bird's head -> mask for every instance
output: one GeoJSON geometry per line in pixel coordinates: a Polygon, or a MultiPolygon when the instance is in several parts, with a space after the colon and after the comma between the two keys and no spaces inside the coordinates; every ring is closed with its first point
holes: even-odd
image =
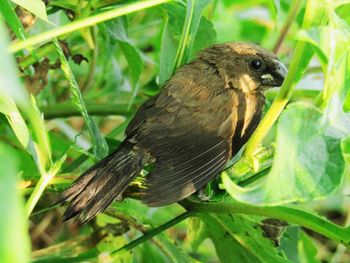
{"type": "Polygon", "coordinates": [[[258,46],[252,44],[235,42],[229,42],[221,44],[215,45],[202,51],[199,56],[199,59],[203,60],[217,68],[218,73],[225,79],[225,85],[229,88],[238,89],[244,92],[258,91],[262,91],[270,87],[277,87],[281,86],[287,73],[287,69],[273,53],[258,46]]]}

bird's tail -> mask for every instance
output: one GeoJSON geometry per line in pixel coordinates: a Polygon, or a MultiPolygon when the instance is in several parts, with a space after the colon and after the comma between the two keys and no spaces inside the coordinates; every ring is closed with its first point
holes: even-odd
{"type": "Polygon", "coordinates": [[[111,203],[115,199],[120,198],[123,192],[134,178],[139,174],[144,164],[142,152],[133,149],[133,144],[127,142],[123,142],[116,151],[112,153],[90,168],[83,174],[66,190],[62,194],[57,203],[62,203],[69,202],[69,205],[63,217],[64,217],[64,221],[76,216],[80,217],[84,222],[92,218],[98,213],[104,211],[111,203]]]}

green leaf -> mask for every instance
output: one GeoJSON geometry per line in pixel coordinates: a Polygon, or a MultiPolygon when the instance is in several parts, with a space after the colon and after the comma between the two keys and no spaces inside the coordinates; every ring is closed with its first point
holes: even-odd
{"type": "Polygon", "coordinates": [[[105,140],[101,134],[97,125],[94,121],[89,115],[86,108],[83,98],[78,85],[72,72],[68,62],[66,58],[60,45],[56,39],[54,42],[56,49],[61,61],[61,68],[69,82],[70,90],[72,94],[72,101],[77,108],[81,113],[84,119],[90,134],[92,140],[93,150],[95,155],[98,159],[102,159],[104,157],[108,154],[108,146],[105,140]]]}
{"type": "Polygon", "coordinates": [[[126,24],[127,22],[124,16],[123,18],[114,19],[109,21],[105,23],[108,32],[111,38],[117,43],[126,59],[128,63],[128,70],[131,76],[132,96],[129,102],[129,109],[132,104],[137,94],[138,88],[138,81],[142,72],[143,66],[143,62],[140,51],[133,45],[127,35],[126,24]]]}
{"type": "Polygon", "coordinates": [[[170,240],[164,233],[160,233],[162,234],[157,235],[156,239],[160,242],[162,247],[163,251],[167,257],[171,259],[171,262],[177,263],[188,262],[193,262],[193,261],[188,255],[184,253],[182,247],[178,246],[175,242],[170,240]]]}
{"type": "Polygon", "coordinates": [[[317,263],[321,262],[317,259],[317,249],[311,238],[306,234],[302,231],[300,233],[300,237],[298,245],[298,249],[300,261],[302,263],[317,263]]]}
{"type": "Polygon", "coordinates": [[[162,36],[159,81],[161,85],[171,76],[175,69],[187,62],[193,50],[197,51],[215,42],[216,34],[210,22],[201,16],[204,9],[209,3],[211,1],[205,0],[188,0],[186,7],[179,3],[174,3],[166,5],[164,8],[166,11],[162,36]],[[197,35],[199,33],[202,35],[197,35]]]}
{"type": "Polygon", "coordinates": [[[286,230],[280,240],[280,244],[279,248],[288,259],[293,262],[299,262],[298,243],[299,242],[300,228],[299,226],[287,226],[286,230]]]}
{"type": "Polygon", "coordinates": [[[222,262],[248,262],[246,263],[255,262],[289,262],[288,260],[279,255],[277,250],[274,246],[272,241],[264,237],[263,232],[257,223],[252,221],[247,216],[221,214],[217,215],[211,214],[212,215],[206,214],[205,216],[201,216],[201,218],[205,224],[205,228],[209,237],[211,238],[214,243],[218,256],[222,262]]]}
{"type": "Polygon", "coordinates": [[[110,262],[120,263],[127,262],[132,262],[133,260],[133,254],[128,251],[126,251],[117,255],[111,255],[110,253],[118,247],[125,245],[128,241],[122,236],[114,236],[110,234],[108,234],[97,246],[97,248],[100,252],[105,254],[104,257],[105,261],[110,262]]]}
{"type": "Polygon", "coordinates": [[[341,144],[341,146],[344,158],[347,163],[350,164],[350,136],[349,136],[343,140],[341,144]]]}
{"type": "MultiPolygon", "coordinates": [[[[0,10],[9,26],[16,35],[18,39],[24,40],[28,37],[26,32],[21,22],[17,16],[10,3],[9,0],[0,0],[0,4],[2,8],[0,10]]],[[[34,49],[30,47],[28,49],[32,55],[35,60],[38,61],[38,56],[34,49]]]]}
{"type": "Polygon", "coordinates": [[[8,24],[12,30],[16,35],[19,39],[26,39],[27,37],[27,35],[24,28],[22,24],[17,17],[17,16],[12,7],[9,1],[10,0],[0,0],[1,9],[0,10],[5,20],[8,24]]]}
{"type": "Polygon", "coordinates": [[[51,23],[48,19],[44,2],[40,0],[33,0],[29,1],[25,0],[10,0],[20,6],[21,6],[29,11],[38,17],[47,22],[51,23]]]}
{"type": "Polygon", "coordinates": [[[345,110],[343,111],[350,112],[350,90],[349,90],[345,99],[344,105],[343,109],[345,110]]]}
{"type": "Polygon", "coordinates": [[[327,67],[328,62],[328,58],[325,51],[320,47],[320,42],[325,40],[326,38],[328,41],[329,34],[327,33],[329,33],[326,27],[322,28],[313,28],[306,30],[301,30],[297,33],[296,38],[298,40],[307,42],[312,45],[313,48],[316,52],[324,69],[327,67]]]}
{"type": "Polygon", "coordinates": [[[18,167],[16,158],[12,149],[0,142],[0,165],[1,169],[0,182],[0,208],[2,212],[2,216],[0,218],[0,262],[7,262],[16,263],[29,262],[30,256],[30,246],[26,219],[23,210],[23,204],[16,187],[17,181],[17,167],[18,167]]]}
{"type": "Polygon", "coordinates": [[[45,32],[32,37],[24,41],[20,41],[13,44],[9,46],[8,50],[11,52],[16,52],[25,48],[31,46],[50,40],[62,35],[70,33],[74,31],[89,27],[108,20],[128,14],[138,11],[143,10],[171,1],[172,0],[147,0],[126,5],[103,12],[96,15],[84,18],[45,32]]]}
{"type": "MultiPolygon", "coordinates": [[[[11,107],[11,101],[14,101],[23,114],[24,117],[29,120],[28,125],[29,129],[31,132],[33,144],[28,145],[31,147],[26,147],[29,152],[37,162],[38,169],[43,173],[51,163],[51,150],[43,119],[35,104],[35,99],[30,97],[24,88],[20,84],[17,78],[14,62],[5,51],[6,49],[6,45],[5,41],[0,41],[0,58],[2,63],[0,63],[0,93],[5,97],[3,97],[10,108],[5,110],[14,110],[13,104],[11,107]],[[6,98],[11,98],[7,100],[6,98]]],[[[16,119],[16,135],[21,136],[21,142],[26,143],[26,131],[17,114],[16,119]],[[20,127],[23,131],[19,132],[20,127]]],[[[2,25],[0,25],[0,35],[7,36],[3,29],[2,25]]],[[[2,38],[3,40],[7,38],[2,38]]]]}
{"type": "Polygon", "coordinates": [[[274,205],[320,198],[329,195],[341,184],[344,167],[344,162],[340,145],[341,140],[345,135],[345,131],[341,129],[339,125],[334,126],[334,121],[328,113],[324,115],[315,107],[307,103],[299,102],[289,105],[280,118],[277,130],[276,149],[272,167],[270,172],[263,181],[256,185],[248,188],[242,188],[238,187],[229,191],[237,200],[250,203],[264,205],[274,205]]]}
{"type": "MultiPolygon", "coordinates": [[[[176,20],[171,19],[172,12],[167,12],[164,16],[164,25],[161,42],[160,64],[159,67],[159,83],[162,84],[169,79],[173,72],[173,64],[175,59],[176,53],[176,49],[177,43],[175,39],[175,33],[172,29],[172,23],[180,21],[179,16],[176,20]]],[[[175,11],[175,6],[174,9],[175,11]]]]}
{"type": "Polygon", "coordinates": [[[207,215],[203,220],[205,223],[205,228],[208,235],[214,244],[216,250],[216,254],[217,254],[221,262],[226,263],[239,262],[244,263],[257,262],[261,262],[256,256],[251,253],[245,248],[233,237],[229,233],[229,232],[224,229],[214,217],[207,215]]]}
{"type": "Polygon", "coordinates": [[[8,120],[8,121],[16,136],[24,148],[27,148],[28,146],[30,136],[29,135],[29,131],[25,122],[16,105],[11,97],[7,94],[3,93],[0,88],[0,112],[5,115],[8,120]]]}
{"type": "Polygon", "coordinates": [[[207,236],[204,229],[203,222],[197,217],[192,217],[188,219],[187,232],[187,239],[189,240],[191,247],[194,251],[196,251],[200,245],[206,238],[207,236]]]}

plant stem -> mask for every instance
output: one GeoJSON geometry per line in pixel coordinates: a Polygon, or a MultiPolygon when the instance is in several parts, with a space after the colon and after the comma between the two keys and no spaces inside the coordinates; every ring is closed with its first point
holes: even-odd
{"type": "Polygon", "coordinates": [[[176,217],[162,225],[146,233],[142,236],[138,238],[124,246],[112,252],[113,255],[124,252],[130,250],[135,247],[166,230],[171,227],[179,223],[193,215],[195,213],[192,211],[186,211],[186,212],[176,217]]]}
{"type": "MultiPolygon", "coordinates": [[[[129,116],[133,113],[133,109],[127,110],[128,104],[118,104],[105,103],[101,104],[86,104],[87,111],[89,115],[96,115],[100,116],[113,115],[118,115],[129,116]]],[[[61,103],[63,104],[58,104],[42,107],[39,109],[43,112],[45,119],[50,119],[67,117],[76,116],[81,116],[81,112],[72,104],[68,103],[61,103]]]]}
{"type": "Polygon", "coordinates": [[[233,214],[238,213],[265,216],[283,220],[293,224],[296,224],[312,230],[338,242],[350,248],[350,236],[349,229],[339,226],[323,218],[312,213],[292,205],[288,206],[261,207],[237,202],[225,203],[199,203],[186,200],[179,203],[189,211],[211,213],[231,213],[233,214]]]}
{"type": "Polygon", "coordinates": [[[62,35],[78,30],[95,25],[102,22],[118,17],[138,11],[147,9],[157,5],[159,5],[173,0],[149,0],[147,1],[139,1],[135,3],[120,7],[89,17],[76,21],[72,22],[68,24],[37,35],[22,41],[15,42],[9,46],[8,51],[12,53],[55,38],[62,35]]]}
{"type": "Polygon", "coordinates": [[[291,26],[294,21],[297,14],[302,1],[300,0],[294,0],[291,7],[290,8],[285,22],[281,30],[280,29],[280,34],[277,40],[273,49],[273,52],[277,54],[280,48],[282,43],[286,36],[291,26]]]}
{"type": "Polygon", "coordinates": [[[35,206],[39,200],[46,187],[54,176],[56,174],[52,173],[46,173],[48,174],[43,174],[40,178],[33,191],[25,205],[25,214],[28,219],[35,206]]]}
{"type": "MultiPolygon", "coordinates": [[[[130,226],[144,234],[148,232],[147,231],[145,227],[141,224],[139,223],[133,218],[123,213],[119,213],[113,210],[108,210],[103,213],[118,219],[121,221],[126,223],[130,226]]],[[[163,248],[165,247],[163,245],[158,239],[154,238],[151,238],[150,241],[154,243],[164,254],[170,258],[171,258],[171,256],[167,250],[163,248]]]]}
{"type": "Polygon", "coordinates": [[[71,69],[68,61],[64,54],[64,53],[57,39],[52,42],[54,43],[61,62],[61,68],[66,78],[69,82],[69,86],[71,94],[71,100],[76,108],[79,110],[84,120],[90,134],[92,141],[93,148],[94,154],[98,159],[102,159],[108,152],[108,146],[97,125],[93,119],[90,116],[87,111],[83,97],[74,75],[71,69]]]}

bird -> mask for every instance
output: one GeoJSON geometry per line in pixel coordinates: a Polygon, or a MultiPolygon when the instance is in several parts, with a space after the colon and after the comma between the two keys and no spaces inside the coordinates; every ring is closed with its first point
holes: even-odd
{"type": "Polygon", "coordinates": [[[275,54],[255,44],[239,42],[227,42],[214,45],[203,50],[190,62],[178,68],[172,76],[163,84],[159,93],[146,101],[136,112],[125,131],[125,139],[116,150],[84,172],[71,186],[62,193],[57,203],[69,203],[62,219],[67,220],[75,217],[87,221],[106,209],[115,200],[121,200],[124,192],[129,185],[140,173],[145,166],[153,167],[143,180],[140,196],[141,201],[152,208],[168,205],[183,200],[201,189],[220,174],[227,163],[242,147],[253,133],[261,119],[265,103],[264,91],[268,88],[281,86],[288,71],[275,54]]]}

